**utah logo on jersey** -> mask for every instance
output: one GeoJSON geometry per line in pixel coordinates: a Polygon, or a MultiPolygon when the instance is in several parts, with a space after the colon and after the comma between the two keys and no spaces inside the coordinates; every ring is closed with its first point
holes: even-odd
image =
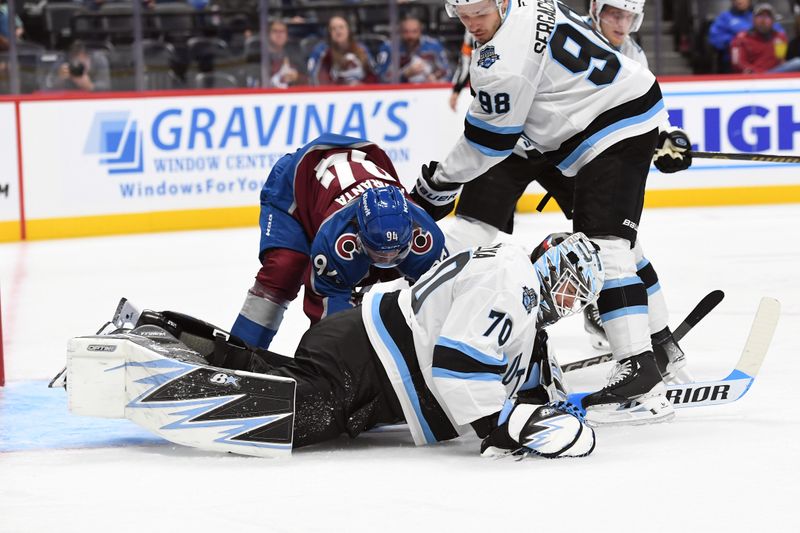
{"type": "Polygon", "coordinates": [[[479,59],[477,63],[479,67],[487,68],[491,67],[494,63],[500,59],[499,55],[495,53],[495,49],[492,45],[484,47],[486,48],[481,49],[479,59]]]}
{"type": "Polygon", "coordinates": [[[535,290],[527,287],[523,285],[522,303],[527,313],[530,314],[533,309],[537,306],[537,294],[535,290]]]}

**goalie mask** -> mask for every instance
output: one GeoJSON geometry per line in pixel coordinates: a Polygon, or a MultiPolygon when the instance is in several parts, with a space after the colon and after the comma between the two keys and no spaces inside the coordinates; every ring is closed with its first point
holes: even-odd
{"type": "Polygon", "coordinates": [[[369,257],[372,263],[379,268],[391,268],[396,266],[404,260],[410,251],[413,228],[412,220],[406,198],[400,189],[394,186],[388,186],[369,189],[360,197],[357,218],[359,228],[357,238],[360,246],[369,257]]]}
{"type": "Polygon", "coordinates": [[[531,254],[531,259],[539,280],[541,289],[541,301],[539,306],[537,327],[545,327],[553,324],[563,317],[580,312],[585,306],[595,301],[603,285],[604,271],[599,255],[599,248],[581,232],[572,234],[560,233],[549,235],[531,254]]]}
{"type": "Polygon", "coordinates": [[[592,0],[590,7],[590,15],[594,23],[600,28],[600,16],[605,6],[614,7],[629,12],[633,14],[633,19],[628,33],[634,33],[639,30],[643,21],[645,0],[592,0]]]}

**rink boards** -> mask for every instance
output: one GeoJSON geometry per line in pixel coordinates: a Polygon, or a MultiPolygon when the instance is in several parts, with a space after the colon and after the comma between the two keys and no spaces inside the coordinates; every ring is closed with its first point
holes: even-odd
{"type": "MultiPolygon", "coordinates": [[[[464,90],[457,113],[448,108],[449,87],[441,85],[405,86],[364,87],[348,89],[246,90],[50,95],[0,99],[0,241],[257,225],[260,187],[277,159],[326,131],[371,139],[389,153],[406,187],[413,183],[421,163],[443,158],[461,133],[470,95],[464,90]]],[[[662,88],[672,124],[687,130],[698,151],[763,152],[800,156],[800,77],[750,78],[703,77],[662,81],[662,88]]],[[[800,202],[800,178],[795,165],[697,160],[689,171],[665,176],[653,169],[648,184],[647,207],[703,206],[800,202]]],[[[519,211],[533,211],[543,193],[533,185],[519,204],[519,211]]]]}

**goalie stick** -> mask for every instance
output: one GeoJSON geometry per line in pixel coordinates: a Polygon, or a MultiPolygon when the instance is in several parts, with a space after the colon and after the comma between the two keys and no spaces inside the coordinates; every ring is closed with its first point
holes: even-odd
{"type": "MultiPolygon", "coordinates": [[[[680,340],[724,299],[724,292],[720,290],[714,290],[702,298],[672,333],[676,343],[680,340]]],[[[561,365],[561,371],[566,372],[597,365],[612,360],[613,357],[611,353],[604,354],[561,365]]]]}
{"type": "MultiPolygon", "coordinates": [[[[750,388],[760,368],[770,344],[780,315],[780,304],[776,299],[763,297],[760,303],[740,358],[735,367],[726,378],[715,381],[668,385],[666,395],[675,408],[692,407],[723,404],[733,402],[741,398],[750,388]]],[[[587,393],[571,393],[568,400],[576,406],[581,406],[581,400],[587,393]]]]}

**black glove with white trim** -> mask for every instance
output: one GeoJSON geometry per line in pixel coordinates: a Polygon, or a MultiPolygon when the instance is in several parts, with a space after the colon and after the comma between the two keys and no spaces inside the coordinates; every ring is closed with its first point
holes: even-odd
{"type": "Polygon", "coordinates": [[[672,173],[688,169],[692,163],[692,158],[690,152],[691,144],[687,134],[683,130],[676,128],[660,131],[658,144],[654,156],[653,161],[657,169],[663,173],[672,173]]]}
{"type": "Polygon", "coordinates": [[[437,161],[432,161],[427,165],[423,164],[420,175],[410,195],[413,201],[422,208],[436,221],[442,219],[453,210],[457,196],[461,191],[463,185],[459,183],[445,184],[438,184],[433,182],[433,176],[438,165],[437,161]]]}

